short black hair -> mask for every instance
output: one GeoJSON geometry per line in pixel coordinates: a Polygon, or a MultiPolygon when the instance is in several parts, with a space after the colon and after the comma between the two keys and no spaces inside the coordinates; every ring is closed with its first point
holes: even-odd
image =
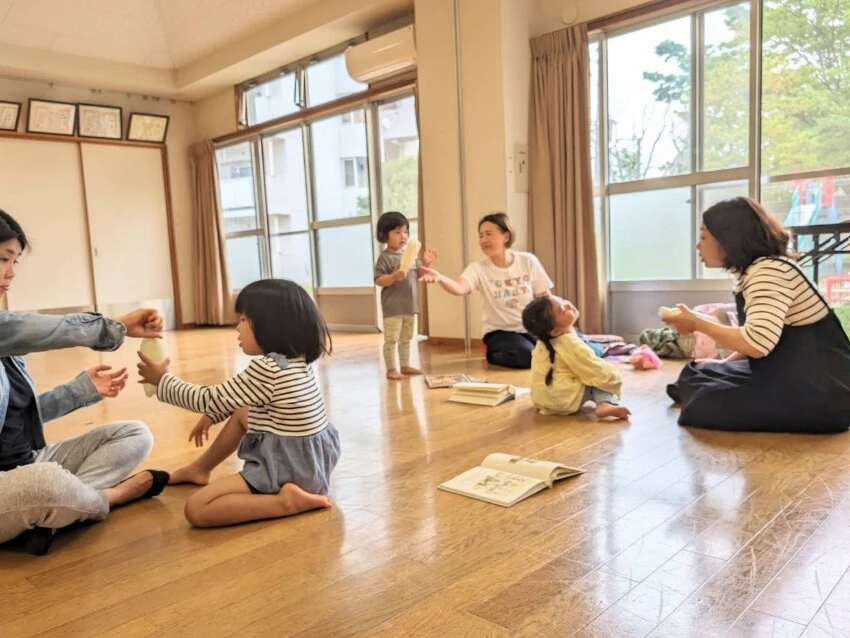
{"type": "Polygon", "coordinates": [[[488,222],[497,226],[503,234],[509,234],[510,237],[506,245],[509,249],[513,244],[515,240],[515,232],[507,214],[503,212],[493,212],[479,219],[478,227],[479,231],[483,224],[488,222]]]}
{"type": "Polygon", "coordinates": [[[25,234],[19,223],[10,215],[4,211],[0,209],[0,242],[5,242],[13,239],[17,239],[21,245],[21,249],[24,250],[27,248],[29,243],[25,234]]]}
{"type": "Polygon", "coordinates": [[[403,226],[409,230],[409,221],[402,213],[395,211],[389,211],[381,215],[377,222],[376,235],[377,242],[386,243],[390,232],[395,229],[403,226]]]}
{"type": "Polygon", "coordinates": [[[265,354],[276,353],[291,358],[304,356],[309,364],[324,355],[332,352],[331,336],[326,323],[315,303],[308,293],[297,283],[282,279],[266,279],[251,283],[243,288],[236,299],[235,308],[237,313],[245,316],[250,323],[257,343],[265,354]]]}
{"type": "Polygon", "coordinates": [[[738,197],[717,203],[707,209],[703,214],[702,220],[706,228],[717,241],[725,254],[723,268],[742,274],[757,258],[766,257],[787,256],[791,233],[758,203],[748,197],[738,197]]]}

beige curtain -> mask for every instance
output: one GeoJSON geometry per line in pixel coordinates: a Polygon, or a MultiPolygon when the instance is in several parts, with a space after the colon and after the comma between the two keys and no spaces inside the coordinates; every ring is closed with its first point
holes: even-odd
{"type": "Polygon", "coordinates": [[[596,254],[590,156],[589,71],[587,25],[578,25],[532,39],[532,68],[529,143],[529,216],[531,247],[555,282],[557,293],[573,301],[582,313],[581,328],[592,333],[602,331],[602,313],[603,285],[600,280],[596,254]]]}
{"type": "Polygon", "coordinates": [[[197,268],[195,279],[195,300],[196,322],[200,325],[227,325],[235,322],[231,289],[227,268],[222,219],[219,210],[215,148],[211,141],[206,141],[194,145],[191,150],[194,188],[195,214],[194,225],[196,241],[197,268]]]}
{"type": "MultiPolygon", "coordinates": [[[[420,141],[418,154],[417,177],[417,207],[418,229],[419,239],[424,247],[426,245],[426,233],[424,211],[422,164],[422,145],[420,141]]],[[[428,306],[428,287],[425,283],[420,286],[420,311],[418,315],[418,333],[425,335],[429,334],[428,306]]],[[[414,85],[414,99],[417,136],[421,141],[420,109],[419,104],[419,90],[418,81],[414,85]]]]}

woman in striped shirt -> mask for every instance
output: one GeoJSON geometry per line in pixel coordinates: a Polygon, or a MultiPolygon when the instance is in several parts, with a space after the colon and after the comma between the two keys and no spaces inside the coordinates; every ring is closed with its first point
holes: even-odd
{"type": "Polygon", "coordinates": [[[206,486],[188,498],[185,509],[187,520],[197,527],[211,527],[286,516],[332,505],[327,497],[330,475],[340,456],[339,433],[327,419],[324,400],[310,364],[331,350],[330,333],[315,303],[301,287],[291,281],[272,279],[255,282],[242,289],[236,301],[238,343],[246,355],[258,355],[243,372],[217,386],[195,386],[168,373],[168,359],[158,365],[139,353],[142,362],[138,365],[142,381],[156,386],[159,400],[205,415],[189,435],[200,447],[211,425],[230,418],[215,441],[195,462],[171,474],[171,483],[194,483],[206,486]],[[237,449],[244,466],[240,473],[210,482],[211,471],[237,449]]]}
{"type": "Polygon", "coordinates": [[[734,352],[728,359],[688,363],[677,382],[667,387],[668,396],[681,405],[679,424],[721,430],[826,433],[845,431],[850,427],[850,343],[837,318],[818,290],[787,254],[790,234],[754,200],[738,198],[716,204],[704,212],[697,249],[706,267],[723,267],[735,276],[734,289],[740,327],[723,326],[701,316],[680,304],[678,313],[663,320],[680,333],[702,332],[734,352]]]}

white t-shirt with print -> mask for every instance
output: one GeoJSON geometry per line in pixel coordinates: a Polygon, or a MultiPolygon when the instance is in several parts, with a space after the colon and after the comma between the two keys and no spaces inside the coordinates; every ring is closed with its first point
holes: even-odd
{"type": "Polygon", "coordinates": [[[536,256],[530,253],[513,251],[514,261],[508,268],[499,268],[488,258],[469,264],[459,277],[468,282],[472,290],[480,290],[484,304],[482,319],[482,335],[497,330],[525,333],[522,321],[522,312],[526,305],[532,301],[534,297],[552,288],[553,283],[546,273],[536,256]]]}

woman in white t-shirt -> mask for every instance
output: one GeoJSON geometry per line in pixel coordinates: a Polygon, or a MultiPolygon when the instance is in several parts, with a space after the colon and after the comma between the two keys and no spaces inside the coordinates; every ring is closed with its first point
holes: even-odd
{"type": "Polygon", "coordinates": [[[424,268],[423,281],[439,283],[444,290],[455,295],[466,295],[477,289],[481,292],[484,304],[482,322],[487,361],[491,364],[510,368],[529,369],[531,364],[531,356],[536,340],[525,331],[522,321],[522,311],[536,296],[549,295],[553,283],[534,254],[510,250],[516,237],[507,214],[499,212],[484,216],[479,223],[479,245],[486,258],[468,265],[456,281],[432,269],[424,268]]]}

